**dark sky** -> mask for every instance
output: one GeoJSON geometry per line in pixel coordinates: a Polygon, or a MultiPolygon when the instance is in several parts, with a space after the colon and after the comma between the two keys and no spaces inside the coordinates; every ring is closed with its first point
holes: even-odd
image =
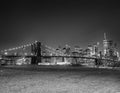
{"type": "Polygon", "coordinates": [[[68,44],[72,46],[77,45],[78,45],[84,48],[89,44],[99,41],[102,47],[103,33],[106,32],[108,39],[110,39],[118,43],[118,49],[120,46],[120,38],[119,34],[120,26],[120,8],[118,3],[112,2],[103,2],[99,0],[96,1],[98,2],[89,2],[85,0],[84,2],[77,1],[73,0],[74,1],[68,0],[59,0],[49,1],[45,0],[41,2],[32,2],[34,1],[24,2],[23,2],[19,0],[16,2],[3,2],[1,8],[0,25],[1,23],[0,32],[0,49],[3,49],[29,43],[34,41],[37,40],[42,42],[48,45],[53,47],[57,47],[59,45],[64,46],[62,45],[68,44]]]}

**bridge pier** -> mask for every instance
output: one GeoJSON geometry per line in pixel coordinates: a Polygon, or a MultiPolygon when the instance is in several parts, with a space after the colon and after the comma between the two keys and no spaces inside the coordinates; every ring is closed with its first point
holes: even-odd
{"type": "Polygon", "coordinates": [[[31,64],[37,64],[37,60],[35,59],[38,59],[34,56],[32,57],[31,58],[31,64]]]}

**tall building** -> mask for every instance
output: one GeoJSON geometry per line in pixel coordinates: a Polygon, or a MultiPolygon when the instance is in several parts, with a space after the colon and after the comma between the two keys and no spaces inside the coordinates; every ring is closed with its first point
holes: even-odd
{"type": "Polygon", "coordinates": [[[89,53],[90,56],[94,55],[93,54],[93,46],[92,45],[88,45],[89,53]]]}
{"type": "Polygon", "coordinates": [[[106,55],[107,54],[108,44],[108,40],[106,38],[106,33],[104,33],[104,37],[103,44],[103,54],[106,55]]]}
{"type": "Polygon", "coordinates": [[[104,56],[112,55],[113,45],[113,41],[111,40],[107,40],[106,35],[106,33],[104,33],[103,48],[103,52],[104,56]]]}
{"type": "Polygon", "coordinates": [[[113,52],[114,56],[116,56],[119,61],[120,55],[119,57],[119,52],[117,50],[117,43],[115,43],[114,46],[114,54],[113,52]]]}
{"type": "Polygon", "coordinates": [[[93,45],[92,55],[94,55],[98,56],[99,52],[99,42],[96,42],[98,43],[93,45]]]}

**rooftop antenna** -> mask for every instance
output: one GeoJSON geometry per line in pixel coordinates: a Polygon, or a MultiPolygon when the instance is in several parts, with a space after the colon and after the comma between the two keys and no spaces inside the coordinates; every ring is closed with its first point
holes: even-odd
{"type": "Polygon", "coordinates": [[[106,33],[104,33],[104,40],[107,40],[106,35],[106,33]]]}

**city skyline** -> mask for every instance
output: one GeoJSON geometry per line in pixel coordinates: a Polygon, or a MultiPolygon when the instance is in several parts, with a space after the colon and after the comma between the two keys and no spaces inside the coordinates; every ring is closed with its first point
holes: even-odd
{"type": "Polygon", "coordinates": [[[28,43],[30,43],[36,40],[40,41],[55,48],[60,45],[63,46],[67,44],[73,47],[73,46],[78,45],[83,48],[87,47],[89,43],[91,44],[93,43],[100,42],[101,49],[104,46],[102,45],[104,37],[103,38],[103,33],[106,32],[108,40],[112,40],[118,44],[118,48],[120,47],[119,42],[120,44],[119,32],[120,26],[119,28],[120,22],[119,24],[120,19],[119,17],[120,13],[119,11],[120,9],[118,4],[116,3],[111,2],[107,3],[97,2],[83,2],[69,1],[65,0],[67,1],[47,1],[39,3],[31,2],[17,2],[11,3],[13,2],[4,3],[2,7],[1,24],[0,33],[1,31],[0,38],[0,42],[1,44],[0,49],[7,49],[16,46],[22,45],[28,43]]]}
{"type": "Polygon", "coordinates": [[[74,51],[78,52],[82,51],[80,50],[84,51],[89,50],[90,53],[90,50],[92,54],[90,55],[94,55],[95,54],[95,50],[98,55],[100,51],[103,55],[107,54],[108,51],[109,53],[112,48],[112,51],[115,51],[119,53],[119,51],[117,47],[117,43],[113,41],[108,39],[106,33],[104,33],[104,38],[102,43],[103,43],[101,48],[100,45],[102,45],[98,42],[94,42],[90,44],[90,43],[85,47],[84,48],[78,45],[75,46],[74,44],[74,47],[72,47],[67,44],[63,46],[59,45],[58,44],[57,48],[51,47],[48,45],[44,44],[44,42],[41,42],[36,40],[33,42],[19,46],[14,47],[2,50],[0,51],[2,52],[6,52],[4,53],[12,51],[16,52],[15,51],[15,49],[17,54],[18,50],[22,50],[20,49],[26,50],[26,48],[32,49],[33,44],[39,42],[41,43],[41,49],[45,50],[44,49],[44,47],[56,50],[64,51],[65,48],[65,50],[69,48],[71,51],[76,52],[74,51]],[[76,51],[76,48],[78,50],[76,51]]]}

